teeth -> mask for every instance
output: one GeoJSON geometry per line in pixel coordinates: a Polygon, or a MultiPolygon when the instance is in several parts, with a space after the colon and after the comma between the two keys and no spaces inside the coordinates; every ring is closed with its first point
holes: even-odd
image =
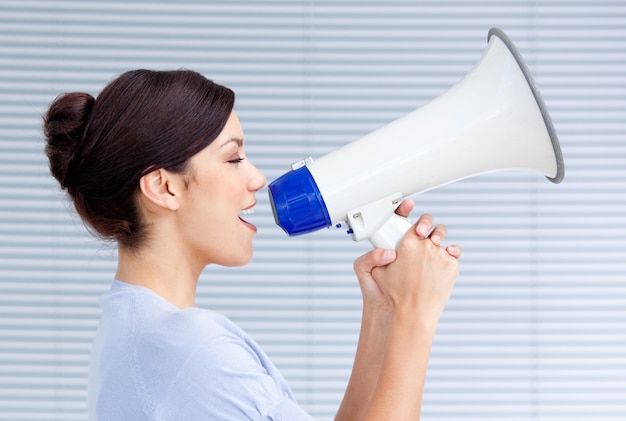
{"type": "Polygon", "coordinates": [[[247,208],[249,209],[245,209],[241,211],[240,210],[240,214],[245,215],[253,214],[254,212],[254,208],[247,208]]]}

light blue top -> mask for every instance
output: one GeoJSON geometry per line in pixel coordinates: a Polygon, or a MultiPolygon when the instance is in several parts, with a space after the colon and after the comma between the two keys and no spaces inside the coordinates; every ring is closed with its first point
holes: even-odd
{"type": "Polygon", "coordinates": [[[288,385],[269,358],[245,332],[224,316],[212,311],[195,308],[180,310],[148,289],[114,280],[110,291],[101,298],[102,316],[92,351],[89,370],[89,419],[93,421],[152,420],[159,421],[238,420],[311,421],[311,417],[298,406],[288,385]]]}

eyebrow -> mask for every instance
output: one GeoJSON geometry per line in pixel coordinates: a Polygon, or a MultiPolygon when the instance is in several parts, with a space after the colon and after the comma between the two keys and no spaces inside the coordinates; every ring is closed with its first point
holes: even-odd
{"type": "Polygon", "coordinates": [[[238,147],[242,147],[243,143],[243,139],[241,138],[230,138],[224,142],[220,145],[220,149],[221,148],[227,145],[232,142],[236,143],[238,147]]]}

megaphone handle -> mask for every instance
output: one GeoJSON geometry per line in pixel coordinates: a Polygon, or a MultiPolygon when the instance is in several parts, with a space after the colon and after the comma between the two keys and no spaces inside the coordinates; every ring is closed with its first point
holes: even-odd
{"type": "Polygon", "coordinates": [[[405,234],[414,225],[409,219],[396,214],[393,214],[374,235],[369,238],[370,243],[376,248],[389,249],[395,250],[400,241],[405,234]]]}

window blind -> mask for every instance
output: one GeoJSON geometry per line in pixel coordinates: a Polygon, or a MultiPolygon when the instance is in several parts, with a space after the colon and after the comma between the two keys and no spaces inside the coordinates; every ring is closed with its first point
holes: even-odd
{"type": "MultiPolygon", "coordinates": [[[[0,3],[0,420],[85,420],[87,359],[99,315],[98,296],[107,289],[115,271],[115,248],[90,238],[48,173],[41,131],[41,115],[57,93],[79,90],[97,94],[112,77],[126,70],[142,67],[156,69],[191,68],[237,91],[236,106],[246,137],[248,155],[271,181],[287,170],[293,161],[321,156],[423,105],[461,79],[481,56],[490,26],[505,29],[525,58],[544,96],[561,142],[566,164],[565,182],[557,186],[536,175],[504,172],[467,179],[415,197],[416,213],[429,212],[450,228],[449,241],[463,245],[461,275],[441,322],[432,353],[423,406],[424,420],[623,420],[626,414],[626,5],[621,1],[434,1],[368,0],[180,1],[136,0],[132,1],[6,0],[0,3]]],[[[254,262],[243,268],[208,267],[200,280],[198,305],[222,312],[242,326],[262,345],[289,381],[301,405],[319,420],[332,420],[347,383],[358,335],[361,301],[351,262],[370,247],[333,228],[290,239],[274,224],[266,192],[262,190],[253,222],[259,227],[254,262]]]]}

